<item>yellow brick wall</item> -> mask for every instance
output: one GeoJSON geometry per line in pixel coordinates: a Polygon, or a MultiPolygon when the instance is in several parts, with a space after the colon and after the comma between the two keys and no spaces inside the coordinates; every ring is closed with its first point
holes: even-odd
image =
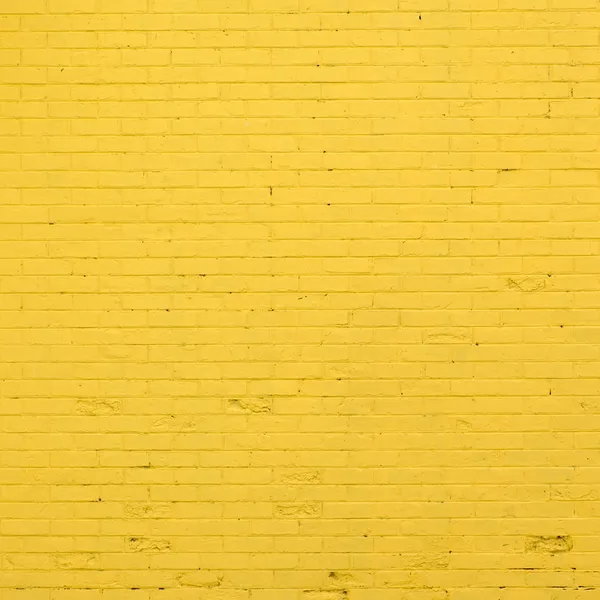
{"type": "Polygon", "coordinates": [[[0,600],[597,600],[600,596],[600,310],[600,3],[589,0],[0,0],[0,600]]]}

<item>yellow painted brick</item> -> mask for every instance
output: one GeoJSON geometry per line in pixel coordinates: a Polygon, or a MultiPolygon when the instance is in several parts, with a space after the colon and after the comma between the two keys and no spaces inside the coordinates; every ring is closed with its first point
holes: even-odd
{"type": "Polygon", "coordinates": [[[122,12],[126,14],[133,13],[142,13],[147,12],[150,5],[150,0],[97,0],[96,5],[96,12],[117,13],[122,12]]]}
{"type": "Polygon", "coordinates": [[[121,59],[124,65],[162,65],[169,64],[170,60],[170,53],[168,50],[150,49],[140,49],[138,50],[123,50],[121,54],[121,59]]]}
{"type": "Polygon", "coordinates": [[[597,549],[597,469],[593,466],[597,424],[598,226],[598,10],[593,0],[496,0],[377,0],[371,3],[300,0],[101,0],[86,2],[28,0],[0,16],[0,118],[0,292],[1,382],[0,521],[4,540],[0,597],[51,600],[82,598],[209,600],[332,600],[406,597],[415,600],[567,599],[594,595],[593,554],[597,549]]]}

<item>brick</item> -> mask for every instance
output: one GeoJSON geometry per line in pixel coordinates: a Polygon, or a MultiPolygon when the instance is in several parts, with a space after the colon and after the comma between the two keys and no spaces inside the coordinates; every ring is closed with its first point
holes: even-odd
{"type": "Polygon", "coordinates": [[[0,460],[1,597],[13,600],[121,599],[142,600],[467,600],[592,598],[597,591],[592,554],[597,550],[597,470],[592,464],[598,441],[598,165],[598,6],[590,0],[492,0],[483,4],[467,0],[172,0],[23,0],[0,15],[0,240],[0,384],[2,424],[0,460]]]}

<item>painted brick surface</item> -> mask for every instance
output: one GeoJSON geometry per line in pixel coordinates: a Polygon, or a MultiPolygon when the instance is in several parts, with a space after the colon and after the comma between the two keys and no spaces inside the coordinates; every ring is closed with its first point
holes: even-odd
{"type": "Polygon", "coordinates": [[[600,3],[591,0],[0,0],[0,600],[593,600],[600,597],[600,310],[600,44],[600,3]]]}

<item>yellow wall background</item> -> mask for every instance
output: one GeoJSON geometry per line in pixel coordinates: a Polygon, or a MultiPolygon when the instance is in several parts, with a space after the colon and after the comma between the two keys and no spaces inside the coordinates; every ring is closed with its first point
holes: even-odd
{"type": "Polygon", "coordinates": [[[600,208],[599,183],[600,4],[590,0],[0,0],[0,596],[2,600],[591,600],[599,598],[600,502],[600,208]]]}

